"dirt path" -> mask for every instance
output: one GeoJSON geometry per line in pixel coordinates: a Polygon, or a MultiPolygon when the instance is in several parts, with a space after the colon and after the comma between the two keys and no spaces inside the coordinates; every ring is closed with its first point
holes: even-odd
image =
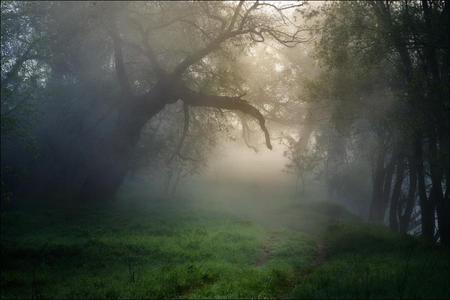
{"type": "Polygon", "coordinates": [[[321,241],[318,241],[317,244],[317,252],[314,265],[316,266],[320,265],[326,260],[326,256],[327,256],[325,244],[321,241]]]}
{"type": "Polygon", "coordinates": [[[277,238],[277,233],[274,232],[269,235],[268,239],[265,240],[262,246],[262,252],[256,264],[257,267],[261,267],[265,265],[268,261],[270,258],[272,251],[273,244],[276,242],[277,238]]]}
{"type": "Polygon", "coordinates": [[[256,266],[259,267],[261,267],[265,265],[269,259],[271,252],[270,246],[266,244],[264,244],[262,249],[262,253],[257,262],[256,261],[256,266]]]}

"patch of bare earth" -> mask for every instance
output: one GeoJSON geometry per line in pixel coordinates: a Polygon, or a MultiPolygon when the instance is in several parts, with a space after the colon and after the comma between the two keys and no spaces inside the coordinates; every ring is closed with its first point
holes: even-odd
{"type": "Polygon", "coordinates": [[[272,248],[275,241],[276,242],[277,236],[276,238],[276,233],[274,233],[269,236],[269,238],[263,243],[262,248],[262,252],[259,258],[256,263],[257,268],[258,267],[261,267],[265,265],[269,260],[272,252],[272,248]]]}
{"type": "Polygon", "coordinates": [[[324,243],[320,241],[318,241],[317,244],[317,253],[315,259],[315,266],[321,265],[326,259],[326,249],[324,243]]]}

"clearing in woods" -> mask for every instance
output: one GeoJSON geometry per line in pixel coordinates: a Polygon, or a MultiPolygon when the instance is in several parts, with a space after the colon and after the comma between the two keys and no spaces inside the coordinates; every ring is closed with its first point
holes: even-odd
{"type": "Polygon", "coordinates": [[[322,202],[301,202],[257,216],[241,209],[239,214],[232,214],[216,206],[210,208],[187,201],[165,200],[152,202],[152,206],[118,207],[107,211],[88,209],[73,214],[54,210],[20,210],[3,212],[1,218],[1,298],[89,299],[108,298],[260,298],[324,298],[328,297],[359,298],[383,297],[390,298],[445,298],[448,294],[448,255],[445,250],[432,247],[412,238],[400,237],[382,228],[365,225],[336,205],[322,202]],[[32,274],[29,266],[34,266],[32,274]]]}

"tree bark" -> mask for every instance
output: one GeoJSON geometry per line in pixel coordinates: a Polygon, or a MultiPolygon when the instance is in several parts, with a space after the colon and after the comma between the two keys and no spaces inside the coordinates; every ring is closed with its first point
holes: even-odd
{"type": "Polygon", "coordinates": [[[390,203],[389,216],[389,225],[392,230],[397,231],[399,230],[398,209],[399,207],[399,200],[401,193],[401,189],[403,181],[404,175],[404,162],[402,158],[397,162],[396,169],[396,173],[394,186],[392,195],[390,203]]]}
{"type": "Polygon", "coordinates": [[[164,108],[165,104],[162,100],[166,98],[162,89],[156,86],[153,93],[148,95],[147,99],[127,99],[133,103],[118,114],[119,116],[114,127],[107,138],[103,141],[98,143],[94,149],[93,153],[94,157],[89,158],[91,164],[88,168],[88,172],[80,191],[78,199],[84,201],[109,202],[113,197],[124,178],[128,170],[132,152],[139,139],[140,133],[146,122],[164,108]]]}
{"type": "Polygon", "coordinates": [[[372,177],[373,181],[372,194],[372,198],[369,213],[369,221],[374,222],[382,222],[382,215],[383,189],[385,174],[384,161],[385,163],[385,154],[386,150],[384,148],[383,142],[379,142],[378,151],[374,168],[372,177]]]}
{"type": "Polygon", "coordinates": [[[415,162],[410,157],[408,162],[409,166],[409,188],[408,195],[406,199],[406,205],[405,209],[403,213],[399,215],[399,222],[400,220],[399,228],[400,233],[407,233],[409,226],[413,210],[416,204],[417,177],[417,172],[415,162]]]}
{"type": "MultiPolygon", "coordinates": [[[[429,96],[432,109],[432,123],[436,126],[430,126],[430,140],[429,144],[430,150],[430,168],[432,184],[430,195],[430,200],[436,207],[438,222],[438,230],[440,238],[442,244],[448,245],[449,241],[449,204],[448,198],[444,197],[442,184],[444,168],[441,163],[445,162],[443,152],[448,151],[443,146],[448,148],[448,111],[443,104],[448,98],[448,93],[445,94],[443,88],[437,88],[442,84],[448,84],[448,82],[443,82],[439,69],[438,58],[436,50],[436,36],[432,20],[432,4],[426,0],[422,0],[422,5],[425,22],[426,43],[424,48],[426,61],[425,68],[431,76],[428,76],[429,96]]],[[[443,72],[448,72],[448,69],[443,72]]]]}
{"type": "Polygon", "coordinates": [[[448,234],[449,234],[448,211],[448,205],[444,202],[447,202],[443,195],[442,178],[443,174],[441,166],[439,164],[438,152],[436,143],[437,143],[435,136],[431,137],[429,142],[430,152],[430,169],[432,185],[430,193],[430,201],[434,207],[436,207],[437,216],[438,224],[438,230],[441,243],[446,245],[449,243],[449,239],[448,234]]]}
{"type": "Polygon", "coordinates": [[[418,184],[419,200],[421,211],[422,235],[425,239],[429,241],[433,241],[434,235],[434,210],[432,205],[428,198],[426,190],[425,180],[424,165],[423,153],[422,138],[420,134],[417,134],[415,138],[415,158],[417,173],[418,184]]]}
{"type": "Polygon", "coordinates": [[[384,220],[386,212],[389,202],[391,194],[391,190],[393,174],[394,173],[395,165],[397,159],[397,154],[392,154],[392,156],[391,160],[385,170],[385,174],[384,179],[382,197],[380,206],[379,219],[380,217],[380,222],[384,222],[384,220]]]}

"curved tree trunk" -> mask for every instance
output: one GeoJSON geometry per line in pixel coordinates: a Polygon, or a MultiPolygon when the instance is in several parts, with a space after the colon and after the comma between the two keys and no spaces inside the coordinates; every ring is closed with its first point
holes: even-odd
{"type": "Polygon", "coordinates": [[[268,130],[265,125],[265,118],[257,109],[239,96],[232,97],[228,96],[209,95],[196,92],[186,87],[182,81],[182,75],[187,69],[207,55],[219,49],[222,43],[231,38],[248,33],[242,27],[246,20],[246,14],[236,29],[234,25],[242,6],[243,1],[236,8],[229,27],[211,41],[204,47],[184,58],[170,73],[160,66],[158,59],[148,41],[148,32],[143,28],[137,28],[142,35],[145,55],[150,62],[159,80],[155,87],[149,92],[140,97],[133,96],[133,89],[129,82],[123,58],[121,36],[113,19],[108,30],[113,43],[117,79],[122,91],[124,100],[123,104],[126,108],[119,111],[119,116],[115,126],[111,131],[108,137],[94,149],[94,156],[89,159],[93,162],[79,193],[79,197],[83,200],[106,200],[111,199],[123,180],[128,170],[133,150],[138,141],[142,129],[147,122],[167,105],[175,102],[180,99],[188,106],[203,106],[223,109],[236,110],[254,117],[258,122],[264,134],[267,148],[272,149],[268,130]]]}
{"type": "Polygon", "coordinates": [[[95,147],[93,157],[89,158],[92,162],[79,194],[79,200],[86,201],[109,201],[118,189],[128,171],[133,151],[139,139],[141,131],[147,122],[167,105],[175,102],[180,98],[186,105],[195,106],[214,107],[239,111],[254,117],[258,122],[264,134],[267,148],[272,149],[268,130],[265,125],[264,116],[254,107],[239,97],[222,96],[202,94],[189,89],[179,83],[166,80],[160,82],[152,91],[142,97],[134,97],[126,100],[132,104],[120,112],[116,123],[109,136],[95,147]]]}
{"type": "Polygon", "coordinates": [[[88,172],[80,191],[79,196],[79,200],[86,201],[98,201],[102,202],[111,200],[119,187],[128,171],[131,157],[134,149],[139,139],[140,133],[146,122],[163,109],[164,105],[161,101],[154,101],[153,104],[145,109],[138,102],[131,108],[120,112],[115,125],[107,138],[94,146],[93,155],[90,159],[91,164],[88,168],[88,172]]]}

